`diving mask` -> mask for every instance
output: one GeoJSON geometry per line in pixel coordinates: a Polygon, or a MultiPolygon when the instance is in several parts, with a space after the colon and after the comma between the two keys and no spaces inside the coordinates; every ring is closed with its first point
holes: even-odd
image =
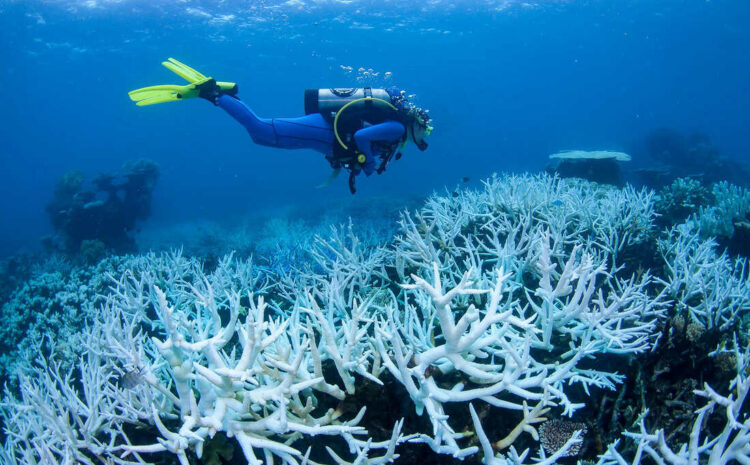
{"type": "Polygon", "coordinates": [[[433,126],[429,125],[427,121],[420,117],[414,119],[416,124],[423,132],[423,136],[418,139],[417,141],[417,137],[412,137],[413,141],[420,151],[425,151],[429,145],[424,140],[424,138],[428,137],[431,133],[433,129],[433,126]]]}

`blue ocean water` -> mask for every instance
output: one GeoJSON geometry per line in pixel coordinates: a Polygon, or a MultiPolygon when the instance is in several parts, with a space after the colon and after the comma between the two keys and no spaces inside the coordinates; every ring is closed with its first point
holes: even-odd
{"type": "Polygon", "coordinates": [[[703,454],[750,463],[750,264],[750,121],[749,3],[742,1],[706,1],[334,0],[206,1],[84,0],[0,1],[0,304],[0,463],[261,463],[338,463],[393,463],[410,465],[504,463],[560,463],[554,454],[577,456],[587,463],[638,463],[648,442],[646,463],[698,462],[703,454]],[[414,104],[430,110],[434,130],[423,153],[411,143],[381,176],[358,176],[356,196],[349,193],[346,174],[319,189],[332,170],[322,154],[309,150],[281,150],[254,144],[243,127],[216,106],[200,98],[138,107],[127,92],[145,86],[184,82],[159,63],[173,57],[219,80],[237,82],[241,100],[263,117],[302,116],[304,89],[399,86],[414,104]],[[579,156],[549,168],[549,155],[567,150],[579,156]],[[657,430],[666,431],[668,445],[658,444],[657,430]]]}
{"type": "MultiPolygon", "coordinates": [[[[181,81],[158,64],[170,55],[220,80],[239,82],[240,97],[261,116],[302,116],[304,88],[397,85],[416,95],[415,100],[430,111],[436,127],[424,154],[412,147],[383,175],[359,180],[356,200],[386,196],[397,199],[454,186],[467,176],[472,183],[495,172],[539,171],[545,166],[548,154],[564,149],[604,149],[628,151],[648,132],[660,126],[705,132],[727,158],[750,160],[748,83],[750,79],[750,3],[724,0],[594,1],[311,1],[210,2],[206,1],[4,1],[0,2],[0,88],[4,89],[0,115],[0,255],[37,247],[41,237],[52,232],[45,209],[58,179],[69,170],[80,169],[90,178],[102,171],[116,170],[127,161],[143,157],[156,161],[161,169],[149,225],[208,219],[224,221],[289,205],[304,208],[351,201],[344,175],[327,189],[314,189],[331,171],[321,154],[310,151],[283,151],[253,145],[246,132],[222,111],[199,99],[139,108],[127,98],[129,89],[181,81]],[[366,77],[358,68],[380,74],[366,77]]],[[[634,163],[649,164],[635,153],[634,163]]]]}

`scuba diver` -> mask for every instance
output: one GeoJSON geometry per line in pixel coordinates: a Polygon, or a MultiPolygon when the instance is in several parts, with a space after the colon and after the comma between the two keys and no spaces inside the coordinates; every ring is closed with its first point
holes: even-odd
{"type": "Polygon", "coordinates": [[[159,85],[134,90],[129,93],[130,98],[140,106],[197,97],[205,99],[220,107],[246,128],[254,142],[261,145],[289,149],[312,149],[324,154],[334,171],[320,187],[328,186],[344,168],[349,171],[349,190],[355,194],[355,177],[364,172],[367,176],[384,171],[392,159],[401,158],[401,151],[408,141],[413,141],[421,152],[427,149],[425,139],[433,130],[428,112],[412,104],[405,96],[405,92],[394,87],[388,89],[360,88],[336,89],[307,89],[304,98],[305,116],[294,118],[260,118],[237,97],[238,87],[235,83],[217,81],[170,57],[162,65],[188,81],[188,85],[159,85]]]}

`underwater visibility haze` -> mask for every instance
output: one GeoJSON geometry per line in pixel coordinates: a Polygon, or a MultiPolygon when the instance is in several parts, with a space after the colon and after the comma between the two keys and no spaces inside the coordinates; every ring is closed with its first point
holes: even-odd
{"type": "Polygon", "coordinates": [[[292,0],[282,1],[0,0],[0,218],[0,464],[375,464],[750,463],[750,318],[750,91],[750,2],[722,0],[525,1],[515,0],[292,0]]]}

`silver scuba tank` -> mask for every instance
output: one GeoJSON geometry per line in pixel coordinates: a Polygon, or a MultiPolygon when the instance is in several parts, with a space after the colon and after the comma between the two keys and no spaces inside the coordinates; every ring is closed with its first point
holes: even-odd
{"type": "MultiPolygon", "coordinates": [[[[332,119],[339,110],[345,105],[351,102],[369,97],[391,103],[391,97],[385,89],[375,89],[367,87],[365,88],[341,88],[319,89],[309,89],[305,90],[304,102],[305,114],[319,113],[326,119],[332,119]]],[[[377,100],[364,100],[354,103],[345,110],[358,113],[365,110],[370,106],[378,108],[389,106],[377,100]]]]}

